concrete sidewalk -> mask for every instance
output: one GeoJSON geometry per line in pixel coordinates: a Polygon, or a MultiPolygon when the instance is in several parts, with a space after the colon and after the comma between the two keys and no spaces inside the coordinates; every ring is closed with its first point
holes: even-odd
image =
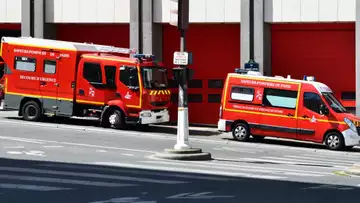
{"type": "Polygon", "coordinates": [[[359,164],[355,164],[347,170],[347,173],[353,175],[360,176],[360,162],[359,164]]]}

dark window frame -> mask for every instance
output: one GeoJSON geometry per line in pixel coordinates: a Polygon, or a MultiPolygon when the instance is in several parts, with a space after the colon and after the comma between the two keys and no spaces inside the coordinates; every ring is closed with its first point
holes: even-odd
{"type": "Polygon", "coordinates": [[[137,74],[134,75],[136,75],[136,79],[137,85],[136,87],[139,87],[140,85],[140,80],[138,70],[136,67],[137,66],[131,66],[121,65],[120,67],[119,74],[117,78],[122,84],[128,87],[129,87],[129,79],[131,75],[128,75],[126,82],[121,79],[123,78],[121,78],[123,74],[121,73],[125,72],[126,74],[126,70],[121,70],[122,67],[126,68],[127,67],[131,67],[135,68],[136,71],[133,72],[137,74]]]}
{"type": "Polygon", "coordinates": [[[116,72],[117,67],[114,65],[104,65],[104,69],[106,84],[109,85],[116,85],[116,79],[117,81],[116,72]],[[109,84],[108,81],[108,73],[107,71],[109,67],[114,69],[113,83],[109,84]]]}
{"type": "Polygon", "coordinates": [[[83,67],[83,71],[82,76],[86,81],[96,83],[101,83],[102,85],[103,81],[103,72],[102,68],[101,63],[91,62],[84,62],[83,67]],[[89,64],[99,66],[100,74],[100,81],[91,81],[86,77],[85,73],[86,65],[91,65],[89,64]]]}
{"type": "MultiPolygon", "coordinates": [[[[299,98],[298,97],[298,91],[294,90],[288,90],[273,88],[264,88],[263,94],[262,105],[266,107],[274,108],[287,109],[292,110],[296,110],[297,103],[299,98]],[[295,107],[291,108],[290,107],[276,106],[271,105],[269,101],[268,101],[270,105],[269,105],[263,101],[267,101],[267,91],[270,91],[268,90],[273,90],[283,92],[287,92],[291,93],[290,92],[296,95],[295,100],[296,98],[295,103],[295,107]]],[[[292,98],[294,97],[290,97],[288,98],[292,98]]]]}
{"type": "Polygon", "coordinates": [[[310,111],[311,111],[320,115],[320,105],[323,104],[325,105],[324,101],[322,100],[320,95],[314,92],[304,92],[303,95],[303,107],[309,110],[310,111]],[[314,111],[316,110],[309,108],[310,107],[306,106],[305,102],[306,100],[305,98],[306,94],[312,94],[317,95],[321,102],[321,103],[318,107],[318,111],[314,111]]]}
{"type": "Polygon", "coordinates": [[[221,94],[208,94],[208,103],[221,103],[221,94]],[[216,97],[216,101],[215,99],[216,97]]]}
{"type": "Polygon", "coordinates": [[[44,59],[43,64],[43,73],[51,75],[53,75],[57,74],[57,60],[48,59],[44,59]],[[46,62],[55,62],[55,72],[53,73],[46,72],[45,66],[46,64],[46,62]]]}
{"type": "Polygon", "coordinates": [[[36,72],[37,68],[37,59],[35,58],[23,56],[15,56],[14,59],[14,64],[15,70],[25,72],[36,72]],[[23,60],[18,60],[18,58],[24,58],[31,59],[32,61],[35,65],[35,66],[33,71],[29,70],[25,70],[19,69],[17,67],[17,62],[28,62],[23,60]]]}
{"type": "Polygon", "coordinates": [[[222,89],[224,86],[224,82],[226,82],[222,79],[209,79],[208,82],[208,88],[211,89],[222,89]],[[214,85],[218,82],[221,81],[219,82],[221,82],[221,86],[214,85]]]}
{"type": "Polygon", "coordinates": [[[255,95],[255,88],[243,86],[242,86],[235,85],[231,87],[230,96],[231,101],[238,102],[246,102],[250,103],[254,101],[255,95]],[[232,97],[233,90],[236,88],[242,88],[252,90],[253,94],[253,97],[251,101],[248,100],[244,100],[234,99],[232,97]]]}
{"type": "Polygon", "coordinates": [[[203,103],[203,95],[201,94],[188,94],[188,103],[203,103]],[[198,97],[200,98],[195,98],[198,97]],[[197,100],[198,99],[200,100],[197,100]]]}

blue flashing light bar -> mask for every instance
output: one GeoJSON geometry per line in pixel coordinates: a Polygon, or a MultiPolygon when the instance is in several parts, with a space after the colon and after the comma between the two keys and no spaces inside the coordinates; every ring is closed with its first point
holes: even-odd
{"type": "Polygon", "coordinates": [[[155,56],[151,54],[134,54],[133,56],[134,58],[143,59],[148,59],[155,60],[155,56]]]}
{"type": "Polygon", "coordinates": [[[308,76],[304,75],[303,80],[308,81],[316,81],[314,76],[308,76]]]}

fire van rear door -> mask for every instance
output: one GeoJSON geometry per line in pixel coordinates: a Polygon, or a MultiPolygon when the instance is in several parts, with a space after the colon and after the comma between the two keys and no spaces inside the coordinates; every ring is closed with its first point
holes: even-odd
{"type": "Polygon", "coordinates": [[[54,113],[58,110],[58,84],[57,86],[58,78],[58,71],[57,69],[58,65],[58,61],[55,59],[47,58],[42,61],[42,68],[41,73],[42,71],[41,77],[39,77],[39,88],[42,99],[43,106],[45,113],[53,114],[54,113]]]}

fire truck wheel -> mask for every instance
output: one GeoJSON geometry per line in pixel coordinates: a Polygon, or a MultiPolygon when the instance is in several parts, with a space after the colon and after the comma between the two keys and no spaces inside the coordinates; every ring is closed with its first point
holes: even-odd
{"type": "Polygon", "coordinates": [[[248,141],[250,137],[250,130],[248,126],[246,124],[242,123],[237,123],[233,129],[232,128],[232,133],[235,140],[240,141],[248,141]]]}
{"type": "Polygon", "coordinates": [[[344,144],[344,140],[342,135],[336,132],[331,132],[326,135],[325,142],[326,147],[331,150],[341,150],[345,148],[344,144]]]}
{"type": "Polygon", "coordinates": [[[123,113],[119,110],[116,109],[114,110],[110,114],[108,118],[111,128],[117,129],[121,129],[124,128],[124,118],[123,113]]]}
{"type": "Polygon", "coordinates": [[[22,113],[24,120],[29,121],[38,121],[40,120],[42,116],[41,109],[38,103],[34,101],[28,101],[28,102],[24,104],[22,109],[22,113]]]}

